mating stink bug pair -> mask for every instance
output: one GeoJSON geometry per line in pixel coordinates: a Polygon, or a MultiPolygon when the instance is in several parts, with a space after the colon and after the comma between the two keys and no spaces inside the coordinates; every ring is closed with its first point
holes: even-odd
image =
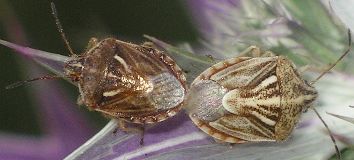
{"type": "MultiPolygon", "coordinates": [[[[65,63],[65,75],[78,84],[81,95],[79,102],[85,105],[90,109],[100,112],[109,117],[133,123],[142,124],[160,122],[174,115],[184,106],[193,122],[202,130],[216,139],[231,143],[242,143],[250,141],[283,141],[289,136],[296,124],[302,112],[308,109],[317,97],[317,91],[312,85],[303,80],[290,60],[282,56],[275,56],[266,52],[262,58],[259,48],[251,47],[242,54],[254,53],[256,57],[238,57],[225,60],[213,65],[198,76],[191,85],[187,92],[185,78],[181,70],[173,60],[162,52],[148,45],[137,45],[120,41],[112,38],[105,39],[99,42],[95,38],[90,41],[88,49],[82,55],[74,55],[62,29],[53,2],[52,9],[60,32],[72,56],[70,60],[65,63]]],[[[349,48],[340,59],[318,77],[316,81],[335,66],[349,51],[351,47],[351,41],[349,41],[349,48]]]]}

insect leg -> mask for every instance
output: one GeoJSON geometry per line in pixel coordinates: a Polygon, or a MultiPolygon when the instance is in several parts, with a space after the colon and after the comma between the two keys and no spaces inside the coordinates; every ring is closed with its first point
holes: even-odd
{"type": "Polygon", "coordinates": [[[122,131],[127,132],[136,132],[140,133],[144,131],[143,130],[142,128],[144,127],[129,127],[126,125],[130,122],[128,122],[123,119],[118,119],[118,126],[122,131]]]}
{"type": "MultiPolygon", "coordinates": [[[[117,128],[118,128],[125,132],[132,132],[139,133],[141,134],[140,145],[143,145],[144,143],[144,138],[145,128],[144,124],[140,126],[141,125],[137,124],[138,126],[133,127],[129,127],[126,125],[130,122],[128,122],[123,119],[118,119],[118,126],[117,128]]],[[[115,129],[113,133],[116,133],[117,131],[117,129],[116,129],[115,129]]]]}
{"type": "Polygon", "coordinates": [[[144,138],[145,130],[145,126],[144,123],[141,129],[142,129],[141,135],[140,144],[141,145],[145,144],[144,143],[144,138]]]}
{"type": "Polygon", "coordinates": [[[87,46],[86,47],[85,52],[87,52],[92,48],[96,46],[99,42],[97,38],[94,37],[90,38],[90,39],[87,46]]]}
{"type": "Polygon", "coordinates": [[[272,57],[276,55],[272,52],[270,51],[265,51],[263,54],[262,52],[260,56],[263,57],[272,57]]]}
{"type": "Polygon", "coordinates": [[[260,57],[261,55],[261,53],[260,48],[259,48],[256,46],[251,46],[249,47],[243,51],[237,56],[241,57],[246,56],[256,57],[260,57]]]}
{"type": "Polygon", "coordinates": [[[152,42],[145,42],[141,45],[144,47],[151,48],[156,48],[155,44],[152,42]]]}

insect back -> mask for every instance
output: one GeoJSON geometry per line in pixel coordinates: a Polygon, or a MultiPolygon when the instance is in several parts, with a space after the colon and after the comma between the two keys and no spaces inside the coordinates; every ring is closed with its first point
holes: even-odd
{"type": "MultiPolygon", "coordinates": [[[[260,142],[261,141],[282,141],[287,139],[296,125],[300,117],[301,113],[309,108],[318,96],[316,89],[303,79],[298,73],[292,62],[283,56],[277,56],[271,55],[264,57],[236,57],[222,61],[212,66],[199,75],[192,83],[188,94],[186,98],[185,105],[191,119],[200,129],[214,138],[223,141],[233,143],[244,143],[250,141],[260,142]]],[[[259,48],[253,46],[248,49],[250,52],[255,50],[260,52],[259,48]]]]}
{"type": "Polygon", "coordinates": [[[176,114],[180,109],[186,91],[185,86],[185,78],[181,70],[174,61],[162,52],[156,49],[146,45],[139,45],[128,43],[112,38],[107,38],[95,44],[80,56],[73,56],[71,60],[66,63],[65,67],[66,75],[70,76],[74,82],[78,83],[80,93],[79,103],[86,105],[90,109],[101,112],[111,118],[122,118],[130,122],[137,123],[152,123],[161,121],[176,114]]]}
{"type": "MultiPolygon", "coordinates": [[[[124,131],[138,131],[144,134],[144,127],[134,128],[127,128],[126,122],[138,124],[156,123],[164,120],[177,114],[181,107],[186,91],[185,78],[182,71],[172,58],[148,44],[139,45],[128,43],[112,38],[107,38],[99,42],[96,38],[91,38],[86,51],[80,55],[76,55],[71,48],[60,23],[54,3],[51,1],[51,9],[59,31],[71,55],[71,59],[67,61],[64,68],[66,76],[78,85],[80,93],[77,103],[86,105],[89,109],[97,111],[102,113],[106,116],[114,119],[118,119],[118,126],[124,131]]],[[[140,143],[143,144],[143,135],[140,143]]]]}
{"type": "Polygon", "coordinates": [[[318,93],[316,89],[312,86],[323,76],[327,73],[350,52],[352,47],[351,33],[348,28],[348,48],[338,59],[319,75],[316,79],[309,83],[300,76],[292,62],[285,57],[281,56],[274,56],[272,52],[268,51],[262,53],[259,48],[252,46],[245,50],[241,55],[250,54],[256,56],[250,57],[239,56],[222,61],[214,65],[207,69],[196,78],[191,85],[189,92],[184,103],[191,119],[201,130],[216,139],[224,142],[235,143],[257,142],[268,141],[283,141],[287,139],[295,127],[300,117],[301,113],[311,107],[314,111],[326,128],[334,145],[338,159],[341,159],[340,151],[336,143],[335,139],[327,125],[316,109],[312,107],[312,102],[316,100],[318,93]]]}
{"type": "Polygon", "coordinates": [[[141,124],[159,122],[175,115],[180,109],[186,92],[185,79],[183,73],[177,64],[168,56],[161,51],[148,45],[138,45],[121,41],[114,38],[109,38],[99,41],[95,38],[91,38],[88,44],[86,51],[80,55],[76,55],[71,48],[59,20],[55,5],[52,1],[51,4],[52,13],[58,29],[71,55],[71,59],[67,61],[64,68],[66,76],[70,77],[72,81],[78,84],[80,95],[78,99],[79,104],[84,104],[90,109],[100,112],[109,117],[117,119],[124,119],[119,124],[126,122],[126,121],[141,124]]]}

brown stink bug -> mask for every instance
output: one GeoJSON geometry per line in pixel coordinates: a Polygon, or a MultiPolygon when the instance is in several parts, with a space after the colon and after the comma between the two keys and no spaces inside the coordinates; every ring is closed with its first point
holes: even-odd
{"type": "MultiPolygon", "coordinates": [[[[180,109],[186,92],[185,79],[182,71],[176,63],[168,56],[162,52],[147,44],[139,45],[125,42],[112,38],[105,39],[99,42],[93,37],[89,43],[87,50],[81,55],[72,54],[71,60],[67,61],[64,68],[66,74],[72,81],[77,83],[80,91],[79,103],[84,104],[90,109],[100,112],[109,117],[123,120],[129,122],[141,124],[160,122],[176,114],[180,109]]],[[[54,3],[51,3],[53,14],[60,32],[68,47],[70,52],[72,51],[69,46],[62,29],[55,9],[54,3]]]]}
{"type": "Polygon", "coordinates": [[[349,37],[349,48],[340,58],[314,81],[310,84],[302,78],[291,61],[283,56],[274,56],[271,52],[267,51],[262,53],[259,48],[252,46],[235,58],[227,59],[216,64],[207,69],[196,78],[191,85],[185,101],[185,107],[188,112],[191,119],[200,129],[214,138],[223,142],[236,143],[271,141],[283,141],[287,139],[296,125],[301,114],[309,108],[318,96],[317,90],[312,85],[326,73],[332,69],[350,50],[351,44],[350,31],[348,31],[349,37]],[[245,53],[255,55],[252,57],[244,57],[245,53]]]}
{"type": "MultiPolygon", "coordinates": [[[[92,47],[82,54],[74,57],[65,64],[65,74],[78,84],[81,95],[79,102],[89,107],[90,109],[101,112],[110,117],[115,118],[121,118],[127,121],[140,124],[151,123],[162,121],[176,114],[180,109],[186,91],[185,86],[185,79],[181,70],[172,59],[159,50],[143,45],[137,45],[128,43],[111,38],[108,38],[94,44],[90,44],[92,47]]],[[[96,42],[95,40],[90,42],[96,42]]]]}
{"type": "MultiPolygon", "coordinates": [[[[125,122],[129,122],[137,124],[143,124],[154,123],[162,121],[177,114],[181,107],[186,91],[185,78],[182,71],[174,60],[161,51],[147,44],[139,45],[125,42],[112,38],[107,38],[101,41],[94,38],[91,39],[85,52],[79,55],[74,54],[64,33],[61,25],[53,2],[51,3],[52,13],[56,21],[56,23],[59,31],[71,55],[68,61],[66,61],[64,66],[65,76],[71,79],[79,87],[80,95],[77,102],[86,106],[91,110],[98,111],[111,118],[121,120],[119,123],[122,129],[129,129],[124,127],[125,122]]],[[[55,76],[46,76],[34,79],[15,84],[9,87],[10,88],[32,81],[40,79],[49,79],[58,78],[55,76]]]]}

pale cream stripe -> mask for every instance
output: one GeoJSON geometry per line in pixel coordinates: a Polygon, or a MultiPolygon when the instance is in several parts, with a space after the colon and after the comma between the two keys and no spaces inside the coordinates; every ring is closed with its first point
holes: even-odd
{"type": "Polygon", "coordinates": [[[255,111],[252,111],[251,114],[253,115],[263,122],[271,126],[273,126],[277,123],[276,122],[259,113],[255,111]]]}
{"type": "Polygon", "coordinates": [[[264,80],[258,85],[253,89],[251,90],[255,92],[256,92],[267,87],[268,86],[276,82],[277,82],[277,77],[274,75],[273,75],[269,77],[264,80]]]}
{"type": "Polygon", "coordinates": [[[119,56],[118,55],[114,55],[114,58],[123,65],[124,69],[128,72],[131,72],[127,64],[124,59],[123,59],[119,56]]]}
{"type": "Polygon", "coordinates": [[[105,92],[104,91],[103,96],[106,97],[114,96],[121,92],[121,90],[117,89],[119,90],[114,90],[105,92]]]}

